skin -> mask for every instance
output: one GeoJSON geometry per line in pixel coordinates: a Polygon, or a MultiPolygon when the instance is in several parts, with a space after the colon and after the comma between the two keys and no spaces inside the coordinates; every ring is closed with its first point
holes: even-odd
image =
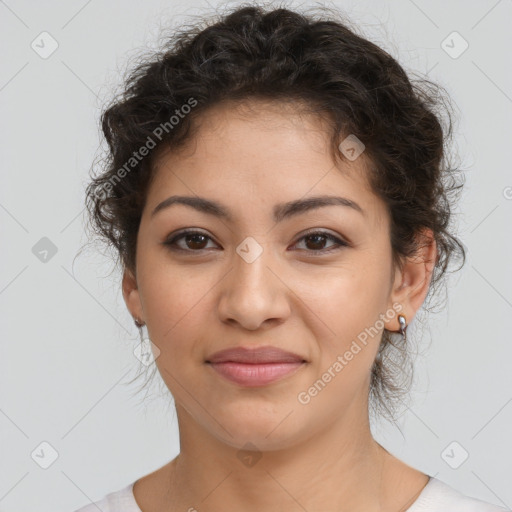
{"type": "MultiPolygon", "coordinates": [[[[204,113],[194,142],[178,152],[159,154],[139,227],[136,271],[124,270],[123,295],[131,315],[147,324],[149,337],[161,352],[155,364],[175,399],[180,435],[180,454],[168,464],[135,482],[134,495],[143,512],[188,510],[192,507],[202,511],[362,511],[397,512],[410,506],[427,483],[428,476],[397,459],[372,438],[368,414],[368,396],[371,370],[383,329],[307,404],[298,403],[298,394],[309,389],[362,332],[398,303],[409,324],[425,299],[431,279],[436,250],[431,231],[424,233],[428,242],[399,268],[392,265],[389,216],[383,202],[369,189],[365,176],[365,154],[353,161],[334,162],[330,156],[326,126],[319,117],[296,113],[289,107],[253,100],[250,105],[221,104],[204,113]],[[273,345],[301,355],[308,362],[297,372],[262,388],[243,388],[223,378],[204,362],[212,353],[229,347],[273,345]],[[318,208],[276,223],[270,216],[275,204],[322,194],[342,196],[358,203],[365,213],[340,205],[318,208]],[[233,212],[233,223],[183,205],[174,205],[151,216],[157,204],[174,194],[205,197],[220,202],[233,212]],[[211,238],[178,240],[179,252],[163,244],[170,235],[185,228],[195,228],[211,238]],[[264,252],[249,264],[235,250],[249,236],[256,240],[264,252]],[[325,253],[337,244],[329,240],[301,238],[312,228],[330,233],[350,245],[325,253]],[[249,441],[260,458],[248,467],[238,457],[249,441]]],[[[388,330],[399,331],[396,314],[383,323],[388,330]]]]}

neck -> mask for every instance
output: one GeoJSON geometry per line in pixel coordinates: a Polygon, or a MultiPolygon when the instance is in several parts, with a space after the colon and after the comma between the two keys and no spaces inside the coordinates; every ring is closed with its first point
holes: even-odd
{"type": "Polygon", "coordinates": [[[411,496],[410,488],[404,490],[407,494],[396,497],[396,487],[398,471],[390,472],[393,457],[372,438],[367,416],[356,418],[347,415],[306,438],[282,448],[258,450],[256,441],[250,447],[243,443],[233,446],[210,435],[184,409],[177,405],[180,433],[180,453],[169,466],[168,480],[169,490],[165,510],[201,510],[206,512],[222,510],[226,512],[242,510],[246,512],[292,510],[330,510],[360,512],[397,512],[403,508],[405,496],[411,496]]]}

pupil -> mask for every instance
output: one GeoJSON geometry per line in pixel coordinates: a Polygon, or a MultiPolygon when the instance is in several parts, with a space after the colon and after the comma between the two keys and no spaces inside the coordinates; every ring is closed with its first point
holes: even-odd
{"type": "MultiPolygon", "coordinates": [[[[204,246],[204,241],[205,235],[197,234],[193,234],[195,235],[190,235],[187,237],[188,241],[195,239],[197,240],[199,238],[203,238],[203,244],[204,246]]],[[[194,246],[195,245],[193,244],[197,242],[192,241],[192,248],[200,249],[204,247],[200,247],[194,246]]],[[[201,246],[201,242],[198,242],[199,246],[201,246]]],[[[189,246],[190,248],[190,243],[189,246]]]]}
{"type": "Polygon", "coordinates": [[[312,247],[318,249],[322,249],[324,244],[321,242],[325,242],[325,236],[323,235],[309,235],[308,238],[310,240],[316,240],[313,245],[315,245],[315,243],[321,247],[312,247]],[[320,242],[318,242],[318,238],[319,239],[323,240],[320,242]]]}

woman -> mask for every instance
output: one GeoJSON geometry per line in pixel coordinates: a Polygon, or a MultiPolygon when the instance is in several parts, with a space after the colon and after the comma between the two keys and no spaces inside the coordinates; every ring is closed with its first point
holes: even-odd
{"type": "Polygon", "coordinates": [[[103,130],[111,153],[104,170],[88,186],[88,205],[95,227],[117,250],[123,267],[122,294],[140,332],[146,326],[156,367],[175,400],[180,434],[180,454],[165,466],[80,511],[164,512],[182,510],[221,511],[348,511],[413,512],[498,511],[503,509],[463,495],[443,482],[404,463],[375,441],[370,430],[369,412],[391,417],[406,387],[407,328],[456,255],[464,259],[464,248],[449,229],[451,193],[459,187],[447,162],[445,146],[451,133],[438,115],[434,84],[422,80],[413,85],[395,59],[333,17],[317,18],[283,9],[268,10],[255,6],[242,6],[205,28],[192,28],[179,34],[162,53],[139,65],[127,80],[125,91],[103,114],[103,130]]]}

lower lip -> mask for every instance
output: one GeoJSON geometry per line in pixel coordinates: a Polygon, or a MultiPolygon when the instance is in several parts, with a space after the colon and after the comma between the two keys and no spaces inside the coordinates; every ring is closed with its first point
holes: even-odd
{"type": "Polygon", "coordinates": [[[284,363],[251,364],[231,362],[225,362],[221,363],[208,363],[213,369],[227,379],[242,386],[249,387],[263,386],[281,379],[295,372],[305,364],[304,362],[284,363]]]}

